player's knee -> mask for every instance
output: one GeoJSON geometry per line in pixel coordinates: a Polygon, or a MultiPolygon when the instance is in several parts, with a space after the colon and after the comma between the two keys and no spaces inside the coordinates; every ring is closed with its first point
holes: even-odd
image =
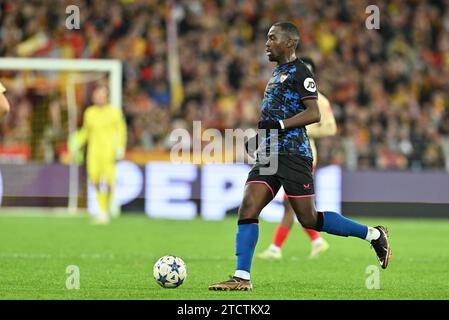
{"type": "Polygon", "coordinates": [[[293,225],[294,221],[294,217],[295,215],[293,211],[286,208],[286,211],[285,209],[282,221],[284,225],[293,225]]]}
{"type": "Polygon", "coordinates": [[[257,218],[259,213],[257,207],[257,206],[251,197],[244,197],[244,198],[239,209],[239,219],[248,219],[257,218]]]}
{"type": "Polygon", "coordinates": [[[299,220],[302,226],[309,229],[315,229],[316,227],[317,221],[316,217],[312,215],[307,215],[309,216],[302,216],[298,217],[299,220]]]}

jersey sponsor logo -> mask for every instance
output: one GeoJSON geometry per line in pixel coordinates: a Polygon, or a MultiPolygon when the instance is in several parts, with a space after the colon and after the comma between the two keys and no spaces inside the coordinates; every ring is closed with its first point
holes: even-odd
{"type": "Polygon", "coordinates": [[[280,77],[280,82],[283,83],[288,77],[288,75],[286,74],[282,74],[280,77]]]}
{"type": "Polygon", "coordinates": [[[315,81],[311,78],[309,77],[304,80],[304,87],[307,91],[312,92],[316,92],[317,88],[316,87],[315,81]]]}

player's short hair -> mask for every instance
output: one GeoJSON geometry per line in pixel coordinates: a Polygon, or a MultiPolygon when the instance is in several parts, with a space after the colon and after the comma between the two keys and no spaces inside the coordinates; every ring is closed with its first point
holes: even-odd
{"type": "Polygon", "coordinates": [[[292,39],[296,41],[296,46],[299,44],[300,36],[298,28],[291,22],[287,21],[280,21],[273,24],[273,27],[278,27],[284,32],[292,39]]]}
{"type": "Polygon", "coordinates": [[[97,84],[94,88],[94,91],[101,89],[106,89],[108,96],[110,92],[109,90],[109,86],[105,83],[101,83],[97,84]]]}
{"type": "Polygon", "coordinates": [[[309,57],[302,57],[300,58],[307,66],[308,64],[311,68],[312,73],[314,73],[315,75],[316,67],[316,66],[313,60],[309,57]]]}

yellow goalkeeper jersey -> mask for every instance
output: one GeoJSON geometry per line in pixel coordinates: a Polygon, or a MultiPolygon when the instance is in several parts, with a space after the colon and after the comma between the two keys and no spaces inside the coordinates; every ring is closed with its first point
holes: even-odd
{"type": "Polygon", "coordinates": [[[123,152],[126,146],[126,125],[121,110],[110,105],[100,106],[92,105],[85,110],[83,121],[83,126],[80,132],[82,142],[87,143],[88,145],[88,158],[92,158],[96,157],[103,158],[115,158],[118,152],[123,152]]]}

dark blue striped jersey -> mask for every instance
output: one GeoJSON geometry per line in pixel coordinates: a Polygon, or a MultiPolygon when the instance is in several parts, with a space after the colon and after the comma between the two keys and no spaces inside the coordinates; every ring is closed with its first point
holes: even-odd
{"type": "MultiPolygon", "coordinates": [[[[318,94],[313,75],[301,59],[296,60],[280,65],[275,68],[269,81],[265,89],[262,105],[261,120],[283,120],[292,117],[306,109],[302,100],[309,99],[318,99],[318,94]]],[[[313,158],[310,144],[305,127],[279,131],[277,138],[279,140],[270,147],[270,139],[275,140],[269,135],[262,144],[258,151],[281,154],[295,154],[310,158],[313,158]]]]}

